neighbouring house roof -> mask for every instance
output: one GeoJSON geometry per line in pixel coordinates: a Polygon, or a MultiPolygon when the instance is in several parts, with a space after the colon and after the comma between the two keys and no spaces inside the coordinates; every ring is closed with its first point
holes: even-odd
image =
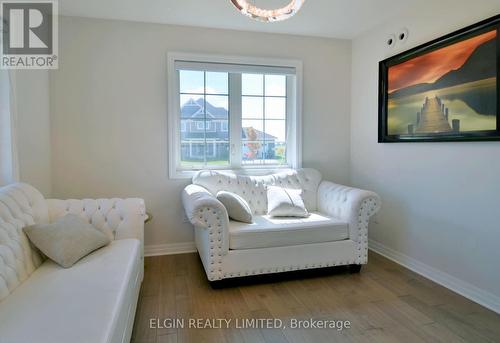
{"type": "MultiPolygon", "coordinates": [[[[204,99],[202,98],[195,100],[191,98],[182,106],[181,111],[181,119],[199,120],[204,118],[204,99]]],[[[216,107],[211,104],[207,101],[206,104],[206,115],[208,120],[209,119],[228,120],[228,113],[226,109],[222,107],[216,107]]],[[[256,140],[275,140],[278,138],[269,134],[268,134],[256,129],[254,129],[257,137],[256,140]]],[[[250,128],[244,127],[242,129],[242,139],[248,139],[248,133],[250,128]]]]}
{"type": "MultiPolygon", "coordinates": [[[[205,99],[201,98],[195,100],[191,98],[182,106],[181,111],[181,119],[200,119],[204,117],[203,104],[205,99]]],[[[206,112],[207,118],[216,119],[228,119],[228,113],[226,109],[222,107],[216,107],[211,104],[207,100],[206,105],[206,112]]]]}

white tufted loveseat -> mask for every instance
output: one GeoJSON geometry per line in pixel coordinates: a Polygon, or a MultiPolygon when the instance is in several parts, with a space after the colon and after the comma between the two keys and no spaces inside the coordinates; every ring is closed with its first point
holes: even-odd
{"type": "Polygon", "coordinates": [[[359,271],[360,266],[367,263],[368,237],[368,226],[370,217],[380,209],[380,200],[378,195],[372,192],[323,181],[320,173],[312,168],[286,171],[266,176],[248,176],[216,171],[201,171],[194,176],[191,184],[186,187],[182,194],[183,205],[187,216],[195,228],[195,237],[196,245],[209,281],[213,281],[246,276],[343,265],[352,265],[353,269],[359,271]],[[267,215],[267,185],[275,185],[303,190],[304,203],[311,214],[310,218],[272,218],[267,215]],[[249,204],[254,214],[254,223],[246,224],[230,220],[224,206],[214,196],[221,190],[233,192],[243,197],[249,204]]]}
{"type": "Polygon", "coordinates": [[[130,340],[139,291],[143,276],[143,229],[145,214],[143,199],[47,200],[34,188],[26,184],[19,183],[0,188],[0,343],[25,343],[126,342],[130,340]],[[107,227],[113,231],[115,240],[109,245],[90,254],[68,269],[64,269],[46,258],[31,244],[22,230],[27,225],[50,222],[68,213],[78,214],[98,228],[107,227]]]}

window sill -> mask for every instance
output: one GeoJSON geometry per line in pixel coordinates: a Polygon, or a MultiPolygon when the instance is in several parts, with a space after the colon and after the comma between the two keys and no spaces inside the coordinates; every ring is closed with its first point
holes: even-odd
{"type": "Polygon", "coordinates": [[[190,179],[200,171],[203,170],[211,170],[221,172],[232,173],[241,175],[256,176],[262,176],[293,169],[293,168],[288,165],[282,166],[254,166],[236,169],[228,168],[218,168],[194,170],[179,170],[171,171],[169,177],[171,179],[190,179]]]}

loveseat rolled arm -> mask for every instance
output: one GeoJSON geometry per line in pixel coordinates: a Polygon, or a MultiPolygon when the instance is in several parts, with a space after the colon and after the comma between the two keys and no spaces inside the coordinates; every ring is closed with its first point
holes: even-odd
{"type": "Polygon", "coordinates": [[[208,230],[210,249],[210,256],[211,262],[219,262],[218,260],[229,251],[229,220],[227,211],[223,204],[205,188],[194,184],[190,184],[182,191],[182,200],[186,215],[189,220],[196,229],[208,230]]]}
{"type": "Polygon", "coordinates": [[[348,223],[349,227],[349,238],[357,243],[357,247],[358,251],[357,258],[359,264],[364,264],[367,262],[368,246],[368,228],[370,217],[377,213],[381,206],[381,201],[379,196],[373,192],[341,185],[326,181],[323,181],[318,188],[318,207],[320,211],[339,219],[348,223]]]}

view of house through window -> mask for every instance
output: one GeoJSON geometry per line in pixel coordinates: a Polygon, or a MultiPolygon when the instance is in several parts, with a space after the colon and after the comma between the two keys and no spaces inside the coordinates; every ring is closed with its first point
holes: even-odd
{"type": "Polygon", "coordinates": [[[200,70],[181,70],[179,75],[180,117],[180,167],[184,169],[200,169],[206,167],[227,167],[235,163],[230,159],[238,159],[237,164],[242,166],[279,165],[286,165],[287,75],[270,74],[217,72],[200,70]],[[233,150],[237,143],[241,147],[236,155],[233,150]],[[235,130],[241,130],[241,135],[234,135],[235,130]],[[239,83],[236,88],[231,82],[239,83]],[[229,107],[236,102],[239,106],[229,107]],[[235,126],[231,121],[237,121],[235,126]]]}
{"type": "Polygon", "coordinates": [[[181,128],[182,128],[180,137],[181,141],[181,166],[187,168],[201,168],[207,165],[228,166],[230,162],[229,157],[229,139],[228,130],[224,130],[229,121],[229,73],[179,70],[180,89],[180,104],[181,128]]]}
{"type": "Polygon", "coordinates": [[[286,75],[242,74],[242,164],[286,164],[286,75]]]}

